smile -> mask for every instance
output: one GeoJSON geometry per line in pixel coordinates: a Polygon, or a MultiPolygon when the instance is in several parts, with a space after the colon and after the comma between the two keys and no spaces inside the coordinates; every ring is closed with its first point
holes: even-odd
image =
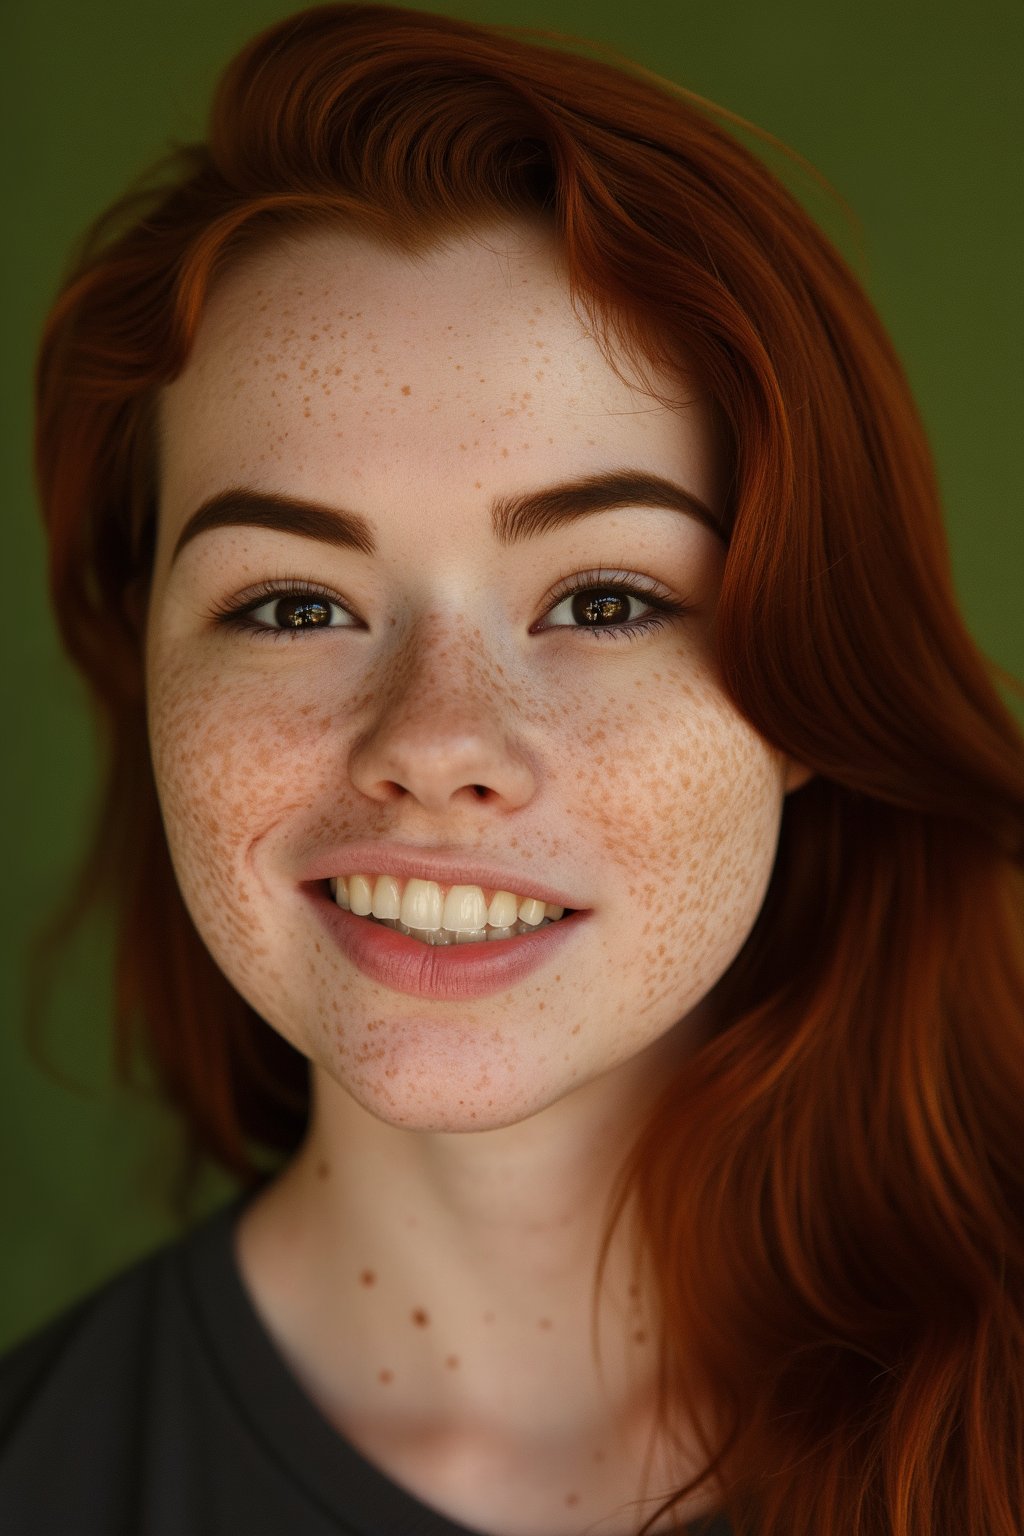
{"type": "Polygon", "coordinates": [[[402,881],[390,875],[355,874],[330,879],[327,886],[340,909],[385,925],[421,943],[438,946],[506,940],[541,930],[562,919],[567,910],[537,897],[502,890],[486,891],[478,885],[453,885],[446,887],[429,880],[413,878],[402,881]]]}
{"type": "Polygon", "coordinates": [[[501,890],[487,891],[482,887],[446,886],[419,879],[352,875],[311,881],[301,887],[317,918],[345,959],[367,978],[390,991],[437,1002],[470,1000],[507,991],[554,961],[585,931],[592,915],[589,911],[551,908],[562,913],[558,918],[546,916],[549,904],[537,898],[501,890]],[[398,906],[399,917],[376,917],[374,910],[378,888],[386,911],[398,906]],[[515,904],[515,922],[492,925],[486,920],[491,914],[510,917],[515,904]],[[450,928],[442,919],[468,924],[484,916],[483,927],[450,928]],[[526,907],[532,924],[518,915],[528,901],[539,905],[526,907]],[[416,919],[415,925],[402,923],[405,910],[416,919]]]}

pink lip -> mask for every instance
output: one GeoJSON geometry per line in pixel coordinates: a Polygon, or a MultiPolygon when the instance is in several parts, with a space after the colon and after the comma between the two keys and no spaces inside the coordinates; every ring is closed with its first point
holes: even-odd
{"type": "Polygon", "coordinates": [[[303,887],[320,920],[343,953],[368,978],[394,991],[411,996],[439,1000],[470,1000],[509,989],[558,954],[589,914],[579,911],[535,933],[500,941],[433,947],[339,908],[320,883],[303,887]]]}
{"type": "Polygon", "coordinates": [[[299,873],[299,879],[305,882],[323,881],[336,876],[354,874],[388,874],[400,879],[419,878],[445,886],[456,884],[475,884],[489,890],[507,890],[523,896],[531,896],[578,912],[585,904],[570,893],[548,885],[525,870],[511,870],[486,861],[474,861],[455,851],[418,848],[384,841],[347,842],[319,852],[299,873]]]}

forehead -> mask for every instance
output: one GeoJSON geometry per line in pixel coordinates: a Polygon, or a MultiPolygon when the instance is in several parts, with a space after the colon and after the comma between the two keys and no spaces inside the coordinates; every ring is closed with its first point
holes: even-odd
{"type": "Polygon", "coordinates": [[[187,503],[218,488],[226,472],[280,490],[336,499],[338,473],[374,493],[384,472],[391,492],[404,472],[507,479],[511,487],[542,474],[567,473],[667,454],[677,460],[662,470],[687,474],[696,493],[711,498],[707,416],[692,382],[647,370],[642,378],[618,355],[613,369],[584,318],[573,309],[559,245],[544,226],[517,223],[488,227],[414,255],[396,251],[361,235],[332,230],[287,238],[245,257],[220,280],[209,298],[186,369],[162,394],[160,417],[165,504],[187,503]],[[651,386],[680,404],[671,413],[651,399],[651,386]]]}
{"type": "Polygon", "coordinates": [[[440,361],[439,347],[508,363],[522,351],[525,331],[537,331],[533,343],[556,337],[577,367],[603,357],[585,322],[572,309],[560,246],[551,232],[541,225],[515,223],[487,227],[414,254],[398,251],[357,233],[338,230],[300,233],[244,255],[215,285],[208,298],[187,372],[194,378],[208,367],[261,355],[264,343],[276,342],[301,361],[315,351],[383,350],[397,342],[414,354],[424,346],[440,361]]]}

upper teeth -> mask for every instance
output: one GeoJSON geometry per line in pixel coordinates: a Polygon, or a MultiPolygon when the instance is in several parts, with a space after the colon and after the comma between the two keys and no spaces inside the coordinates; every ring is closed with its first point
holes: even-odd
{"type": "Polygon", "coordinates": [[[330,889],[338,905],[358,915],[397,920],[415,930],[432,931],[443,929],[461,933],[481,931],[486,927],[507,928],[520,921],[530,926],[538,926],[545,917],[552,920],[562,917],[565,908],[539,899],[498,889],[488,896],[481,887],[474,885],[455,885],[445,888],[432,881],[412,878],[403,883],[390,875],[352,875],[329,880],[330,889]]]}

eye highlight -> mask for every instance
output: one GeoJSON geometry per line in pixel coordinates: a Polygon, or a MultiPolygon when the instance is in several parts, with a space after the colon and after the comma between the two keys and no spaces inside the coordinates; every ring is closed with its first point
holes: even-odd
{"type": "Polygon", "coordinates": [[[209,616],[216,625],[250,632],[254,636],[288,639],[327,629],[355,628],[358,622],[338,595],[317,581],[291,578],[287,580],[272,580],[261,583],[239,601],[226,604],[214,609],[209,616]],[[331,623],[331,609],[343,615],[349,622],[331,623]],[[272,616],[263,620],[258,616],[266,610],[272,616]]]}
{"type": "MultiPolygon", "coordinates": [[[[691,612],[691,605],[674,598],[646,577],[593,570],[563,578],[549,597],[543,620],[532,627],[530,633],[542,633],[555,629],[575,629],[602,639],[635,639],[691,612]],[[646,616],[637,616],[636,607],[648,610],[646,616]]],[[[216,626],[246,632],[254,638],[292,639],[322,631],[364,627],[337,593],[314,580],[289,578],[264,581],[236,600],[215,608],[207,616],[216,626]]]]}
{"type": "Polygon", "coordinates": [[[534,626],[535,630],[559,628],[577,628],[602,640],[619,638],[636,639],[692,612],[691,605],[673,597],[648,578],[632,574],[612,573],[596,570],[576,574],[561,581],[552,595],[545,617],[549,620],[562,611],[565,617],[560,621],[534,626]],[[630,612],[633,603],[652,611],[640,619],[630,612]]]}

